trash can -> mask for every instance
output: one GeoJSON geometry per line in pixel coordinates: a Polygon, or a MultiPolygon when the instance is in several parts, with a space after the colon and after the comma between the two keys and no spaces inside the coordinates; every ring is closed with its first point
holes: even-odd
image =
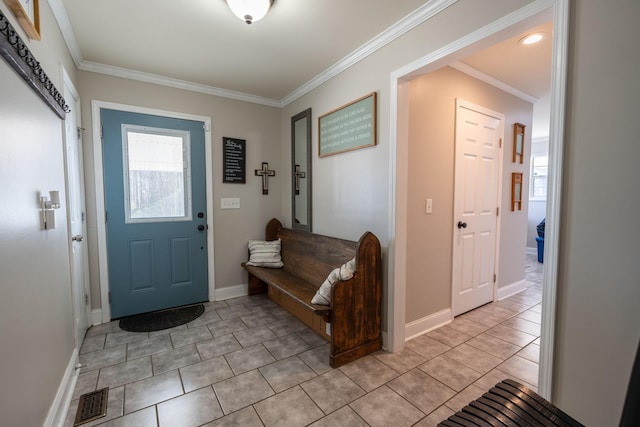
{"type": "Polygon", "coordinates": [[[544,245],[544,238],[540,237],[536,237],[537,247],[537,259],[539,263],[543,263],[544,245]]]}

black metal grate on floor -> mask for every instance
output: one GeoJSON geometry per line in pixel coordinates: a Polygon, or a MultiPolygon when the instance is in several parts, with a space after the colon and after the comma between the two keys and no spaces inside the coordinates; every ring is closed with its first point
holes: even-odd
{"type": "Polygon", "coordinates": [[[107,411],[108,387],[96,391],[84,394],[80,398],[74,423],[74,427],[97,419],[105,416],[107,411]]]}

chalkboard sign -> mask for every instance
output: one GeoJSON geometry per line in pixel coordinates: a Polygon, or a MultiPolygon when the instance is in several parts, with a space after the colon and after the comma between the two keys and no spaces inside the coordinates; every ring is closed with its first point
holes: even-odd
{"type": "Polygon", "coordinates": [[[318,131],[319,157],[323,157],[376,145],[377,141],[376,134],[376,116],[377,112],[376,93],[374,92],[319,117],[318,131]]]}
{"type": "Polygon", "coordinates": [[[223,137],[223,183],[246,183],[246,140],[223,137]]]}

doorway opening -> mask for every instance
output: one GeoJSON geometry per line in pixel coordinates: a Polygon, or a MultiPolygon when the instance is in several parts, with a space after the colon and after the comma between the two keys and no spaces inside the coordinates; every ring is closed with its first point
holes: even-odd
{"type": "MultiPolygon", "coordinates": [[[[409,155],[408,121],[409,109],[410,81],[418,76],[428,74],[472,53],[541,23],[551,20],[553,24],[553,61],[550,96],[550,111],[551,117],[549,135],[550,143],[548,185],[549,192],[547,214],[548,230],[545,236],[544,293],[542,301],[542,318],[539,387],[540,394],[549,399],[551,392],[551,382],[557,266],[558,230],[560,214],[561,171],[564,118],[564,97],[566,82],[566,56],[568,32],[568,0],[537,1],[414,62],[391,74],[391,135],[390,152],[392,172],[392,204],[391,221],[393,225],[390,233],[393,244],[389,251],[395,262],[391,268],[389,281],[392,285],[389,312],[388,335],[388,348],[394,352],[403,348],[407,334],[406,316],[407,268],[409,257],[407,245],[409,231],[407,225],[409,184],[406,172],[409,155]]],[[[445,323],[451,319],[450,305],[448,309],[434,310],[430,320],[436,325],[445,323]]]]}
{"type": "MultiPolygon", "coordinates": [[[[93,140],[99,142],[99,146],[94,149],[94,156],[93,160],[95,175],[98,259],[100,272],[99,283],[101,299],[100,317],[103,324],[112,320],[110,301],[109,264],[108,260],[105,193],[104,168],[101,111],[106,110],[133,114],[157,116],[181,120],[186,120],[203,123],[204,129],[205,183],[213,183],[211,131],[211,118],[208,117],[120,104],[93,100],[92,105],[93,140]]],[[[206,233],[207,271],[207,281],[206,290],[209,300],[214,300],[215,290],[214,241],[213,231],[214,227],[203,227],[202,233],[206,233]]],[[[212,185],[206,185],[206,215],[203,211],[202,223],[213,224],[213,194],[212,185]]]]}

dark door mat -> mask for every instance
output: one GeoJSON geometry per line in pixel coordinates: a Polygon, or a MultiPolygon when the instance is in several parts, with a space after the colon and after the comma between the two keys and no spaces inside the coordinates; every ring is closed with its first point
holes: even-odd
{"type": "Polygon", "coordinates": [[[119,326],[122,330],[133,332],[149,332],[172,328],[185,324],[196,319],[204,313],[204,306],[200,304],[158,311],[127,317],[120,319],[119,326]]]}
{"type": "Polygon", "coordinates": [[[74,427],[100,418],[105,416],[107,412],[108,388],[104,388],[93,392],[83,394],[80,398],[74,423],[74,427]]]}

